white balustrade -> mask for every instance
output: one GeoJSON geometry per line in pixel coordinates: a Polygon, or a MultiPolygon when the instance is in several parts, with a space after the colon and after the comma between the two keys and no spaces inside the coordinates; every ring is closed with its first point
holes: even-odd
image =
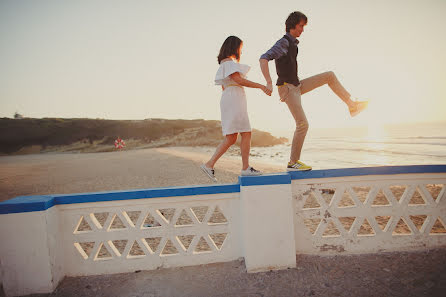
{"type": "Polygon", "coordinates": [[[253,272],[296,267],[295,254],[312,254],[321,255],[375,253],[385,251],[402,251],[446,247],[446,165],[382,167],[286,173],[240,178],[239,183],[230,185],[198,186],[101,193],[20,197],[0,203],[0,264],[3,285],[7,296],[52,292],[63,277],[128,272],[230,261],[243,257],[248,272],[253,272]]]}
{"type": "Polygon", "coordinates": [[[295,210],[295,222],[296,252],[310,254],[369,253],[375,252],[412,250],[446,245],[446,198],[445,192],[446,176],[442,174],[407,174],[409,175],[381,176],[339,177],[335,178],[304,180],[293,180],[292,187],[295,210]]]}
{"type": "Polygon", "coordinates": [[[188,197],[151,198],[126,201],[101,202],[63,205],[58,206],[62,220],[62,228],[66,275],[74,276],[113,273],[155,269],[163,267],[173,267],[230,261],[241,257],[238,214],[239,195],[234,193],[188,197]]]}

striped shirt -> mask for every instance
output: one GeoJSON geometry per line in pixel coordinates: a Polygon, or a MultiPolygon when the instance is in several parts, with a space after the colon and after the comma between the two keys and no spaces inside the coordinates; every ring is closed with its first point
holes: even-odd
{"type": "MultiPolygon", "coordinates": [[[[288,52],[289,45],[289,41],[284,37],[283,37],[277,41],[267,52],[262,55],[261,55],[260,59],[265,59],[269,61],[272,60],[277,59],[287,54],[288,52]]],[[[296,44],[296,45],[300,42],[288,32],[286,34],[291,40],[295,40],[296,44]]]]}

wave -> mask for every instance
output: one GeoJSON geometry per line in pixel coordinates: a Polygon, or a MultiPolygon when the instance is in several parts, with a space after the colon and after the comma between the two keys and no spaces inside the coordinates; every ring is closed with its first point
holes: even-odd
{"type": "Polygon", "coordinates": [[[328,151],[346,151],[360,153],[360,152],[371,153],[384,153],[394,155],[405,155],[420,156],[429,157],[442,158],[446,158],[446,153],[443,155],[432,154],[426,153],[418,153],[405,151],[403,152],[399,151],[385,150],[381,149],[359,148],[341,148],[328,147],[321,149],[320,147],[319,150],[328,151]]]}
{"type": "Polygon", "coordinates": [[[395,137],[395,139],[446,139],[446,136],[442,137],[444,136],[415,136],[413,137],[395,137]]]}
{"type": "MultiPolygon", "coordinates": [[[[345,138],[325,138],[325,140],[339,141],[340,142],[345,143],[366,144],[395,144],[416,145],[431,145],[446,146],[446,136],[445,138],[445,142],[411,142],[391,141],[392,140],[386,141],[377,141],[357,140],[358,141],[343,139],[345,138]]],[[[316,138],[312,138],[313,141],[317,140],[316,138]]],[[[436,139],[444,139],[442,138],[435,138],[436,139]]],[[[405,139],[403,138],[398,138],[401,139],[405,139]]],[[[430,138],[430,139],[434,139],[434,138],[430,138]]]]}

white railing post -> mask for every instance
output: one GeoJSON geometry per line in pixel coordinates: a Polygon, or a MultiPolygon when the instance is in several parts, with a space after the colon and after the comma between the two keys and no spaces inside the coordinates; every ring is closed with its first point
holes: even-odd
{"type": "Polygon", "coordinates": [[[32,211],[17,213],[0,214],[0,236],[2,239],[0,246],[2,277],[3,286],[6,296],[14,296],[41,293],[50,293],[55,289],[59,282],[63,277],[63,268],[59,256],[63,250],[57,246],[60,244],[59,235],[59,224],[57,208],[53,207],[52,208],[40,211],[32,211]]]}
{"type": "Polygon", "coordinates": [[[257,177],[240,177],[241,219],[242,230],[241,235],[246,268],[248,272],[257,272],[271,270],[283,269],[296,267],[296,257],[292,201],[291,182],[290,174],[282,174],[272,175],[257,177]]]}

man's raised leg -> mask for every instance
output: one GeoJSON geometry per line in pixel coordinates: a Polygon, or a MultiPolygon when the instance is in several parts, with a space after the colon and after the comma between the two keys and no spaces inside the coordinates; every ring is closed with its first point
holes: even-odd
{"type": "Polygon", "coordinates": [[[339,81],[333,71],[329,71],[316,75],[312,76],[308,78],[301,80],[301,93],[302,95],[311,91],[326,84],[327,84],[338,97],[347,104],[351,116],[354,116],[358,114],[367,107],[368,101],[353,101],[350,94],[342,85],[339,81]]]}

